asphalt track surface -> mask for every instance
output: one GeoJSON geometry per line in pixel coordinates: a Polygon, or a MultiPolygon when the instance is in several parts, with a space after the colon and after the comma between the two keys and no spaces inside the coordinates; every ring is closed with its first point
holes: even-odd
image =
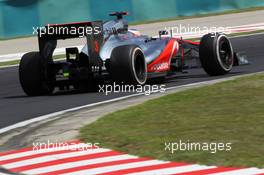
{"type": "MultiPolygon", "coordinates": [[[[104,93],[71,93],[73,92],[65,93],[58,93],[53,95],[36,97],[27,97],[21,88],[18,77],[18,67],[12,67],[8,68],[4,68],[0,69],[0,128],[3,128],[13,124],[47,114],[79,106],[93,103],[128,95],[130,93],[113,93],[106,96],[104,93]]],[[[180,73],[173,78],[166,81],[166,87],[177,86],[192,83],[210,80],[220,78],[237,75],[250,73],[264,71],[264,34],[250,36],[233,38],[231,40],[235,51],[245,51],[251,63],[250,65],[234,67],[234,68],[228,75],[215,77],[210,77],[201,69],[194,69],[188,70],[188,73],[184,74],[180,73]]]]}

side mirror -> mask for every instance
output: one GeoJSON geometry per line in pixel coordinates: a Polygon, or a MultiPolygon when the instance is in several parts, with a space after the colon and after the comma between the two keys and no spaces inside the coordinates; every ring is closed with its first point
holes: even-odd
{"type": "Polygon", "coordinates": [[[160,30],[162,31],[159,31],[159,38],[161,38],[161,36],[170,34],[167,32],[169,31],[164,30],[160,30]]]}

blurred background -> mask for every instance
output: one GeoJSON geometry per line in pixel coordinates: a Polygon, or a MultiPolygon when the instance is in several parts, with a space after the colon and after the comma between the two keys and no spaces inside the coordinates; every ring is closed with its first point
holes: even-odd
{"type": "Polygon", "coordinates": [[[49,23],[59,23],[80,21],[99,20],[109,20],[108,13],[115,11],[128,11],[130,15],[126,18],[129,22],[141,22],[155,20],[172,18],[184,16],[189,16],[201,14],[216,13],[230,10],[264,6],[264,0],[185,0],[187,1],[179,0],[62,0],[0,0],[0,39],[31,35],[33,31],[33,26],[35,27],[42,26],[49,23]]]}

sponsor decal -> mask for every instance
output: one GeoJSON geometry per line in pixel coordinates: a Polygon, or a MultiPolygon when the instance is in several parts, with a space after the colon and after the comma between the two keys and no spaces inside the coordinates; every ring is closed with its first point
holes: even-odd
{"type": "Polygon", "coordinates": [[[152,68],[153,71],[159,71],[168,70],[169,68],[169,63],[163,62],[164,63],[159,63],[154,65],[152,68]]]}
{"type": "Polygon", "coordinates": [[[99,48],[100,50],[99,45],[98,41],[96,41],[95,39],[94,44],[96,54],[97,53],[99,53],[99,48]]]}

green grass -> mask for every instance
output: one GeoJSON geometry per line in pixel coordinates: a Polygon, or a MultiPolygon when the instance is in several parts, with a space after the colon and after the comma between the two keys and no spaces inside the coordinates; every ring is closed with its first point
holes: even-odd
{"type": "Polygon", "coordinates": [[[264,167],[264,84],[264,74],[254,75],[255,76],[246,77],[209,86],[188,90],[178,93],[168,95],[155,100],[151,100],[142,104],[109,114],[93,123],[80,129],[80,138],[86,142],[98,142],[104,147],[129,153],[135,155],[150,157],[164,160],[181,161],[191,163],[197,163],[209,165],[227,166],[264,167]],[[231,142],[232,149],[229,151],[219,151],[214,154],[207,151],[175,151],[173,154],[165,150],[164,142],[179,142],[180,140],[184,142],[212,143],[219,142],[227,143],[231,142]]]}
{"type": "Polygon", "coordinates": [[[14,60],[10,61],[0,62],[0,66],[10,66],[19,64],[20,60],[14,60]]]}
{"type": "Polygon", "coordinates": [[[215,16],[229,14],[238,13],[249,12],[253,11],[264,10],[264,7],[254,7],[250,8],[242,9],[229,10],[221,12],[215,13],[198,14],[197,14],[190,16],[181,16],[170,18],[161,19],[145,21],[141,21],[133,22],[129,23],[129,25],[136,25],[145,24],[161,22],[165,22],[169,21],[180,20],[196,18],[206,17],[211,16],[215,16]]]}
{"type": "MultiPolygon", "coordinates": [[[[8,61],[4,62],[0,62],[0,66],[10,66],[19,64],[20,60],[19,59],[17,60],[8,61]]],[[[66,57],[65,54],[60,54],[62,55],[57,55],[53,56],[53,59],[56,60],[61,59],[66,57]]]]}

